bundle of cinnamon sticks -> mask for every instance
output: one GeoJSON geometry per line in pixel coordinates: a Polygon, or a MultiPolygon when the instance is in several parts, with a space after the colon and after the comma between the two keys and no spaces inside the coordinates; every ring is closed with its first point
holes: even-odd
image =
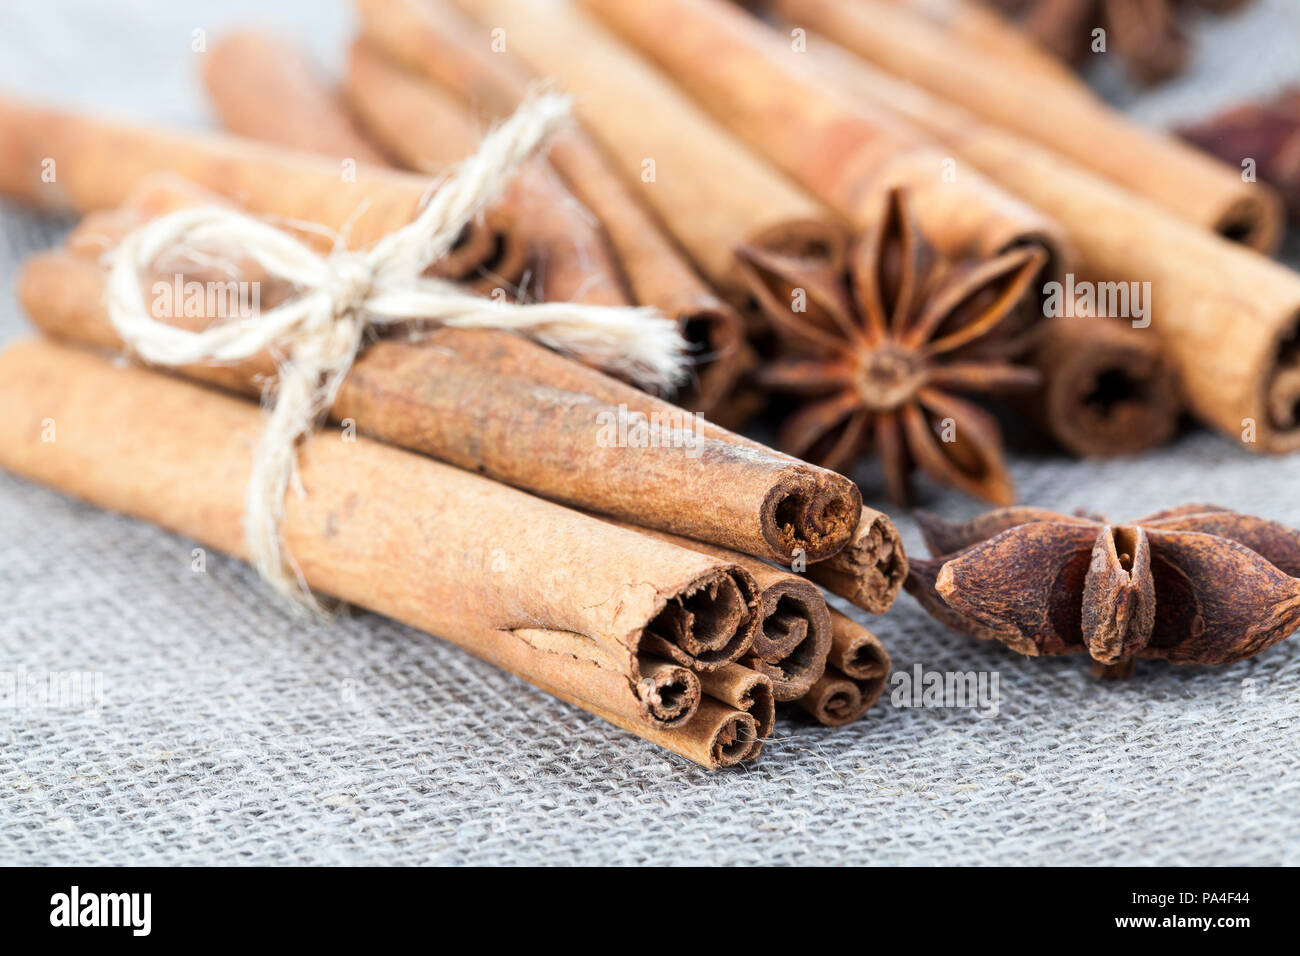
{"type": "MultiPolygon", "coordinates": [[[[862,715],[878,697],[888,670],[888,655],[866,628],[835,612],[800,570],[852,557],[852,568],[837,587],[876,614],[890,606],[906,574],[906,559],[888,518],[864,508],[853,482],[751,442],[682,409],[509,333],[443,328],[417,342],[388,339],[370,344],[349,373],[329,414],[343,428],[322,431],[300,451],[302,497],[291,496],[281,534],[312,589],[392,616],[449,640],[576,705],[709,768],[752,760],[772,731],[775,703],[793,702],[833,725],[862,715]],[[834,656],[849,640],[856,654],[834,656]]],[[[251,402],[92,354],[120,352],[124,345],[106,312],[103,254],[144,221],[191,206],[225,204],[299,220],[334,170],[305,153],[218,137],[204,140],[6,102],[0,109],[6,129],[23,132],[3,168],[5,189],[44,206],[67,205],[86,215],[61,249],[33,257],[19,275],[19,299],[49,341],[19,344],[0,356],[8,418],[3,467],[91,501],[149,520],[245,558],[241,490],[262,416],[251,402]],[[38,151],[51,154],[61,174],[47,185],[26,160],[38,151]],[[40,422],[57,422],[58,441],[42,441],[40,422]]],[[[162,320],[192,330],[229,318],[207,297],[170,291],[252,283],[266,308],[294,295],[235,252],[228,261],[178,255],[140,276],[162,320]]],[[[352,201],[368,200],[366,228],[378,233],[411,213],[431,183],[360,165],[352,201]]],[[[183,365],[182,376],[252,397],[276,383],[277,358],[270,353],[240,363],[183,365]]],[[[512,241],[534,256],[544,243],[511,217],[512,241]]]]}

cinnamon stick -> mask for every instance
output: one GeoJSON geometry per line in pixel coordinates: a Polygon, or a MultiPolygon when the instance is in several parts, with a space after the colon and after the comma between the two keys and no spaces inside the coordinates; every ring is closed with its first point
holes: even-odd
{"type": "MultiPolygon", "coordinates": [[[[583,129],[576,125],[552,136],[548,158],[570,188],[602,224],[636,302],[655,307],[678,322],[687,340],[695,346],[695,385],[679,397],[679,403],[711,417],[728,401],[738,380],[754,363],[739,314],[707,287],[640,198],[623,180],[611,161],[583,129]]],[[[483,43],[482,29],[443,0],[357,0],[367,39],[394,61],[451,93],[487,123],[500,120],[517,108],[538,80],[516,56],[483,43]]]]}
{"type": "MultiPolygon", "coordinates": [[[[335,92],[328,88],[295,46],[272,37],[244,32],[222,39],[205,62],[204,80],[225,127],[235,134],[339,158],[352,155],[335,130],[356,116],[370,136],[405,169],[428,174],[442,174],[476,150],[481,131],[457,104],[421,95],[425,93],[362,52],[354,53],[346,87],[351,115],[335,92]],[[336,122],[315,127],[299,121],[304,111],[315,117],[331,110],[336,122]]],[[[478,285],[508,288],[526,281],[528,297],[551,301],[574,301],[602,305],[624,305],[630,303],[599,228],[587,211],[549,173],[544,160],[534,160],[521,170],[484,214],[499,244],[497,257],[478,285]]],[[[371,156],[383,162],[383,154],[371,147],[371,156]]]]}
{"type": "MultiPolygon", "coordinates": [[[[442,328],[418,345],[379,340],[363,352],[345,381],[332,411],[334,421],[351,420],[363,432],[564,503],[785,563],[802,554],[810,560],[835,554],[852,536],[861,507],[860,493],[851,480],[765,448],[512,334],[442,328]]],[[[38,327],[61,339],[116,350],[122,345],[103,307],[104,267],[88,259],[53,252],[29,259],[18,276],[19,297],[38,327]]],[[[275,372],[270,357],[236,366],[188,366],[182,373],[256,395],[275,372]]],[[[213,317],[198,316],[183,321],[201,324],[213,317]]]]}
{"type": "Polygon", "coordinates": [[[202,79],[222,126],[236,135],[263,142],[339,158],[350,158],[372,165],[392,165],[387,155],[366,137],[351,115],[343,108],[337,92],[329,87],[299,48],[270,34],[244,30],[226,34],[215,43],[203,58],[202,79]]]}
{"type": "Polygon", "coordinates": [[[890,657],[882,644],[872,633],[848,617],[833,610],[831,615],[833,634],[829,661],[824,674],[799,701],[800,706],[823,724],[829,726],[842,726],[860,719],[879,699],[890,674],[890,657]]]}
{"type": "Polygon", "coordinates": [[[1145,296],[1150,328],[1159,338],[1161,351],[1175,365],[1187,406],[1197,417],[1254,450],[1282,451],[1300,448],[1300,276],[1256,253],[1178,218],[1153,202],[1129,192],[1037,144],[981,121],[975,116],[866,64],[817,34],[810,34],[809,62],[852,94],[894,111],[936,136],[963,158],[1063,223],[1079,253],[1081,281],[1125,283],[1132,294],[1145,296]]]}
{"type": "Polygon", "coordinates": [[[1176,372],[1162,351],[1153,330],[1136,329],[1119,321],[1091,316],[1062,316],[1047,320],[1033,362],[1043,372],[1044,390],[1032,399],[1034,413],[1058,442],[1073,454],[1083,457],[1111,457],[1135,454],[1168,442],[1176,431],[1182,405],[1176,372]]]}
{"type": "Polygon", "coordinates": [[[548,688],[538,684],[558,697],[584,709],[609,722],[711,770],[723,769],[751,761],[761,753],[764,738],[759,733],[758,722],[754,715],[707,697],[702,699],[695,714],[681,726],[667,728],[639,723],[621,714],[591,704],[564,691],[548,688]]]}
{"type": "MultiPolygon", "coordinates": [[[[686,668],[706,665],[687,647],[726,647],[743,654],[754,618],[740,597],[752,584],[738,567],[612,526],[477,476],[364,438],[349,442],[337,431],[325,430],[304,444],[299,467],[304,495],[289,494],[281,532],[309,586],[443,637],[500,666],[637,724],[675,725],[688,722],[698,701],[698,682],[686,668]],[[647,637],[677,634],[675,665],[646,654],[640,646],[647,637]],[[683,611],[695,612],[684,630],[683,611]]],[[[0,466],[90,502],[139,517],[236,556],[244,556],[243,489],[263,417],[256,405],[162,375],[42,341],[15,345],[0,355],[0,389],[7,411],[0,429],[0,466]]]]}
{"type": "MultiPolygon", "coordinates": [[[[389,157],[362,132],[334,89],[329,88],[299,48],[266,34],[245,31],[223,37],[204,58],[203,81],[222,125],[233,134],[273,145],[327,156],[336,160],[350,158],[374,166],[393,166],[389,157]]],[[[507,206],[499,202],[487,209],[481,218],[467,226],[451,271],[435,265],[433,274],[461,281],[484,292],[516,286],[525,275],[530,252],[507,206]],[[462,260],[473,268],[459,265],[462,260]]]]}
{"type": "MultiPolygon", "coordinates": [[[[1040,246],[1046,253],[1042,275],[1051,277],[1070,269],[1068,244],[1058,224],[969,168],[956,172],[950,157],[899,117],[851,98],[802,67],[799,47],[726,0],[660,0],[652,5],[634,0],[579,0],[580,4],[670,74],[722,123],[859,228],[868,228],[878,220],[886,191],[899,186],[908,186],[920,227],[943,255],[990,257],[1018,246],[1040,246]]],[[[1039,303],[1028,297],[1018,323],[1008,323],[1008,335],[1033,323],[1039,303]]]]}
{"type": "Polygon", "coordinates": [[[1201,154],[1170,136],[1144,129],[1103,104],[1078,78],[1028,65],[1023,58],[993,55],[894,0],[777,0],[776,7],[792,24],[827,36],[883,69],[1020,136],[1047,147],[1159,205],[1180,218],[1255,249],[1271,252],[1281,240],[1283,216],[1280,200],[1269,187],[1243,182],[1240,171],[1201,154]]]}
{"type": "MultiPolygon", "coordinates": [[[[82,213],[117,208],[127,199],[136,183],[152,174],[170,172],[225,197],[256,214],[318,225],[342,237],[348,248],[360,248],[412,221],[432,184],[426,177],[358,163],[354,169],[320,156],[221,135],[174,131],[67,112],[0,97],[0,138],[6,145],[0,156],[0,194],[45,209],[82,213]]],[[[495,247],[495,241],[463,241],[439,264],[438,275],[474,275],[495,247]]],[[[318,243],[327,248],[331,241],[321,236],[318,243]]]]}
{"type": "Polygon", "coordinates": [[[884,614],[892,605],[907,578],[908,562],[901,538],[891,520],[884,513],[864,507],[861,518],[850,542],[836,554],[827,559],[810,564],[805,572],[812,581],[872,614],[884,614]]]}
{"type": "Polygon", "coordinates": [[[826,602],[816,587],[800,576],[746,556],[700,542],[655,532],[648,532],[667,542],[727,561],[734,561],[745,569],[757,583],[760,624],[755,633],[750,655],[743,660],[744,666],[768,677],[776,702],[799,699],[819,679],[824,669],[831,639],[831,623],[826,602]]]}
{"type": "Polygon", "coordinates": [[[801,577],[742,557],[742,562],[758,583],[760,590],[760,626],[755,636],[752,652],[742,663],[767,676],[772,682],[774,697],[779,701],[789,701],[801,696],[823,675],[831,634],[829,612],[824,599],[814,586],[801,577]]]}
{"type": "MultiPolygon", "coordinates": [[[[598,220],[565,187],[543,159],[533,159],[511,182],[499,201],[509,212],[519,234],[534,251],[533,294],[539,299],[622,306],[631,302],[598,220]]],[[[473,152],[479,138],[473,119],[456,100],[385,60],[369,45],[361,40],[351,47],[345,83],[347,99],[370,133],[407,168],[428,173],[441,173],[473,152]]]]}
{"type": "Polygon", "coordinates": [[[1061,6],[1068,5],[1086,11],[1087,3],[1076,0],[1062,0],[1056,3],[1058,9],[1050,10],[1048,4],[1038,4],[1045,13],[1072,35],[1058,44],[1044,43],[1043,34],[1016,26],[1003,15],[992,9],[982,0],[947,0],[937,3],[932,0],[882,0],[927,20],[963,42],[977,47],[987,55],[1012,64],[1025,75],[1073,85],[1078,83],[1077,75],[1062,61],[1066,46],[1074,46],[1090,32],[1062,15],[1061,6]]]}
{"type": "Polygon", "coordinates": [[[846,238],[844,222],[719,126],[665,77],[570,4],[540,4],[517,0],[454,0],[456,6],[479,23],[478,43],[490,49],[491,29],[505,30],[509,49],[533,70],[573,94],[575,113],[615,164],[623,178],[656,215],[711,283],[737,305],[746,306],[749,297],[737,269],[732,249],[742,243],[835,263],[842,262],[846,238]]]}
{"type": "Polygon", "coordinates": [[[732,664],[719,669],[698,675],[704,693],[721,703],[747,713],[755,720],[757,736],[761,739],[767,739],[773,733],[775,718],[775,704],[772,681],[764,674],[739,664],[732,664]]]}

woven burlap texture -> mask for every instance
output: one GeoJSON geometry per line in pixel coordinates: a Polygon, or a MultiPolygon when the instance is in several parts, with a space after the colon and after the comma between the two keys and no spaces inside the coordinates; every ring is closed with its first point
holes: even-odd
{"type": "MultiPolygon", "coordinates": [[[[71,671],[100,674],[103,703],[56,707],[20,700],[0,711],[0,864],[757,863],[1063,864],[1300,862],[1300,793],[1294,734],[1300,707],[1300,639],[1226,670],[1193,670],[1150,664],[1130,683],[1098,683],[1080,660],[1032,661],[941,629],[904,596],[889,616],[868,621],[893,652],[897,670],[980,671],[999,675],[999,712],[983,718],[972,709],[880,707],[856,726],[831,732],[788,717],[753,768],[710,774],[577,711],[427,635],[361,611],[330,624],[304,623],[283,611],[246,565],[212,552],[196,567],[195,543],[0,473],[0,674],[34,677],[71,671]]],[[[196,126],[210,121],[198,87],[195,46],[248,19],[287,27],[334,63],[350,26],[343,4],[297,0],[185,3],[16,0],[0,12],[0,90],[196,126]]],[[[1013,471],[1027,503],[1129,517],[1183,501],[1209,500],[1300,526],[1300,459],[1251,457],[1225,438],[1194,431],[1157,455],[1110,463],[1080,463],[1047,453],[1016,456],[1013,471]]],[[[1099,79],[1108,93],[1150,122],[1163,122],[1300,77],[1293,47],[1277,41],[1300,30],[1300,14],[1289,0],[1263,0],[1247,15],[1204,25],[1195,73],[1139,99],[1104,71],[1099,79]]],[[[62,224],[0,206],[0,340],[25,334],[12,291],[12,273],[23,256],[57,241],[62,224]]],[[[975,512],[972,502],[929,488],[923,504],[952,517],[975,512]]],[[[902,519],[908,545],[920,550],[914,526],[902,519]]],[[[879,484],[870,469],[862,474],[868,498],[879,484]]]]}

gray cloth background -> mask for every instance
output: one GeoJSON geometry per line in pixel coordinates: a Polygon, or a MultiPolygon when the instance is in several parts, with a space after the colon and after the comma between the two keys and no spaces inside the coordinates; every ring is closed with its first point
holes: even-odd
{"type": "MultiPolygon", "coordinates": [[[[869,622],[894,654],[896,668],[996,672],[1001,683],[998,714],[984,719],[970,709],[881,707],[853,727],[832,732],[786,717],[759,762],[745,770],[710,774],[551,698],[434,638],[361,611],[328,625],[304,625],[282,612],[246,565],[211,553],[204,574],[191,571],[192,542],[0,473],[0,673],[86,671],[102,674],[102,707],[9,706],[0,713],[0,863],[81,864],[471,863],[1204,864],[1300,862],[1300,789],[1294,732],[1300,705],[1300,639],[1226,670],[1179,670],[1152,662],[1131,683],[1098,684],[1079,660],[1036,661],[945,631],[904,596],[890,615],[869,622]]],[[[248,17],[290,29],[321,56],[336,59],[349,25],[343,5],[297,0],[182,3],[165,0],[8,0],[0,14],[0,90],[193,125],[211,122],[197,82],[193,30],[213,36],[248,17]]],[[[1251,457],[1227,439],[1196,430],[1168,449],[1134,460],[1085,464],[1046,453],[1019,454],[1013,466],[1025,502],[1132,517],[1169,504],[1207,499],[1300,526],[1300,459],[1251,457]]],[[[1300,78],[1295,45],[1300,16],[1291,0],[1262,0],[1247,16],[1207,24],[1197,35],[1197,70],[1157,92],[1139,98],[1105,69],[1097,82],[1149,122],[1163,122],[1300,78]]],[[[24,334],[12,293],[12,273],[24,255],[54,243],[61,226],[7,206],[0,211],[0,340],[24,334]]],[[[924,504],[951,516],[974,513],[973,502],[929,489],[924,504]]],[[[903,521],[908,544],[920,550],[914,527],[903,521]]]]}

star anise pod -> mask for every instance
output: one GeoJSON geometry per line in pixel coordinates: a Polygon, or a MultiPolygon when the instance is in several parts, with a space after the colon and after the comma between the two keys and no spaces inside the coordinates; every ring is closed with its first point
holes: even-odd
{"type": "Polygon", "coordinates": [[[1234,166],[1240,166],[1246,159],[1255,160],[1259,179],[1276,187],[1283,196],[1293,219],[1300,220],[1300,85],[1292,85],[1266,101],[1233,107],[1202,122],[1181,128],[1178,132],[1186,139],[1234,166]]]}
{"type": "Polygon", "coordinates": [[[1190,9],[1200,7],[1220,14],[1243,5],[1250,0],[995,0],[996,5],[1016,18],[1027,31],[1046,47],[1071,63],[1079,63],[1091,48],[1093,29],[1104,28],[1109,42],[1124,61],[1129,71],[1140,83],[1151,84],[1175,75],[1184,68],[1188,54],[1186,23],[1190,9]]]}
{"type": "Polygon", "coordinates": [[[924,513],[917,516],[935,559],[912,560],[906,588],[932,615],[955,630],[994,640],[1030,657],[1086,653],[1094,660],[1094,671],[1104,676],[1127,676],[1137,658],[1159,658],[1178,664],[1229,664],[1254,655],[1290,635],[1300,623],[1300,533],[1278,523],[1202,503],[1155,513],[1128,524],[1114,525],[1097,518],[1022,507],[997,510],[965,523],[950,523],[924,513]]]}
{"type": "Polygon", "coordinates": [[[879,223],[854,242],[843,270],[746,246],[737,252],[746,283],[779,342],[777,357],[764,364],[753,376],[759,387],[800,397],[805,403],[782,426],[779,442],[790,454],[844,472],[870,447],[878,455],[890,495],[901,503],[908,499],[910,473],[917,466],[935,480],[1000,505],[1015,501],[1015,488],[1004,463],[1000,427],[993,415],[960,395],[1035,388],[1041,380],[1038,371],[1013,364],[1009,357],[1025,350],[1025,337],[1009,332],[1023,316],[1017,309],[1025,305],[1046,256],[1039,248],[1018,248],[988,260],[950,260],[938,255],[917,228],[905,189],[889,190],[879,223]]]}

